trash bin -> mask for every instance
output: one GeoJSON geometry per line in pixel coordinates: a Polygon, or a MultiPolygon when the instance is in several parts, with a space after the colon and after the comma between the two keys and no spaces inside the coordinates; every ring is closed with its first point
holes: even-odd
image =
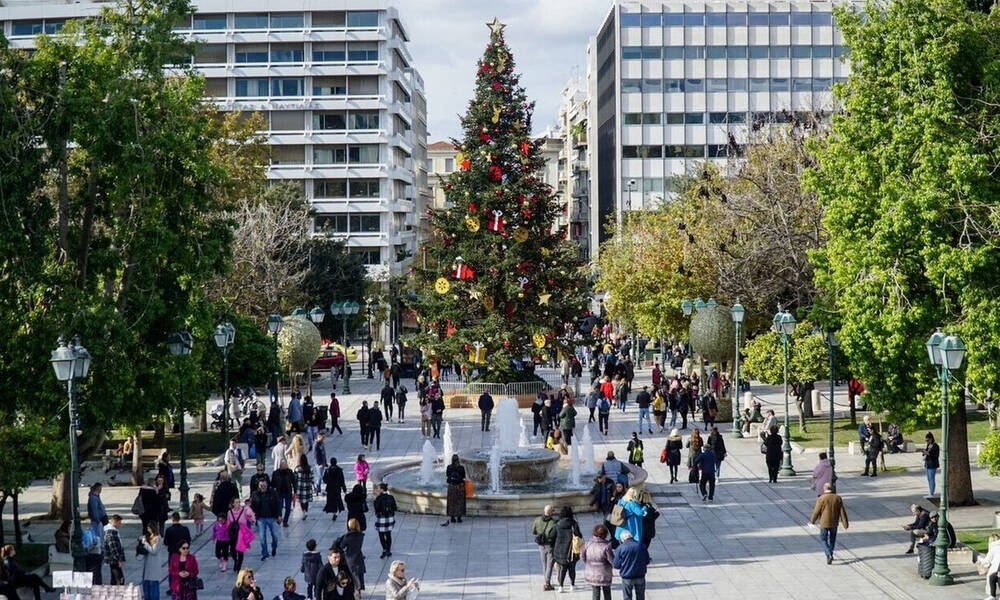
{"type": "Polygon", "coordinates": [[[935,547],[927,544],[917,544],[918,564],[918,573],[920,577],[927,579],[931,576],[934,564],[935,552],[935,547]]]}

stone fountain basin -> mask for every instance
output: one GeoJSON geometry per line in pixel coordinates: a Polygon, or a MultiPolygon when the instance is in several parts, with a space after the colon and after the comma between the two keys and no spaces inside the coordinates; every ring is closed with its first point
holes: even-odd
{"type": "MultiPolygon", "coordinates": [[[[500,478],[502,486],[544,482],[550,479],[553,471],[560,458],[559,453],[551,450],[535,448],[520,448],[511,453],[501,453],[501,473],[500,478]]],[[[459,460],[465,466],[467,477],[480,487],[486,485],[491,481],[489,467],[491,448],[479,448],[459,452],[459,460]]]]}
{"type": "MultiPolygon", "coordinates": [[[[563,505],[570,505],[575,513],[591,512],[589,490],[567,491],[555,491],[542,493],[480,494],[479,489],[487,486],[477,486],[475,495],[467,499],[467,515],[472,516],[539,516],[546,505],[552,505],[558,511],[563,505]]],[[[401,512],[421,514],[446,515],[447,499],[447,487],[442,478],[439,492],[398,487],[389,482],[389,491],[394,497],[401,512]]],[[[373,468],[372,479],[381,483],[392,473],[408,469],[419,469],[422,460],[415,459],[388,464],[382,468],[373,468]]],[[[634,465],[629,465],[631,472],[629,476],[630,486],[643,490],[647,477],[646,471],[634,465]]],[[[582,476],[583,481],[587,481],[589,476],[582,476]]]]}

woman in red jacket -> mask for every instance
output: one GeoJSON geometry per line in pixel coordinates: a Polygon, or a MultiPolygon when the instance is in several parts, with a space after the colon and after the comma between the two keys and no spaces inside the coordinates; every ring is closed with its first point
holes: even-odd
{"type": "Polygon", "coordinates": [[[190,542],[184,542],[179,547],[179,552],[170,556],[168,564],[169,586],[171,593],[171,600],[197,600],[197,596],[199,567],[196,558],[190,551],[190,542]]]}

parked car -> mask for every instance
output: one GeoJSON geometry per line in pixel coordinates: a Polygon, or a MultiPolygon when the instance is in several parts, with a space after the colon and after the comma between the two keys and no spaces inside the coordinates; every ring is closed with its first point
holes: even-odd
{"type": "MultiPolygon", "coordinates": [[[[344,347],[339,344],[333,344],[331,343],[324,346],[319,357],[312,367],[313,371],[328,371],[334,366],[341,368],[344,362],[344,347]]],[[[346,348],[346,353],[349,360],[353,361],[357,360],[357,351],[352,347],[346,348]]]]}

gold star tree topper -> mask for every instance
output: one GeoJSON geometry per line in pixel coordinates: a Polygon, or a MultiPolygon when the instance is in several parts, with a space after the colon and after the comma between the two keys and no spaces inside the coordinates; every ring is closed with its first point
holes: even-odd
{"type": "Polygon", "coordinates": [[[493,21],[489,23],[486,23],[487,27],[490,29],[492,34],[497,36],[501,36],[503,34],[503,30],[505,26],[499,19],[498,17],[495,17],[493,21]]]}

